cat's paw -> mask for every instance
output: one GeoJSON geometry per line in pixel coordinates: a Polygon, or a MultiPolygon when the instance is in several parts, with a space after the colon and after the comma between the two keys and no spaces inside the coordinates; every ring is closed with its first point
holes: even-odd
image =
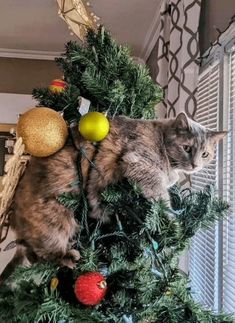
{"type": "Polygon", "coordinates": [[[76,264],[80,258],[80,254],[78,250],[74,249],[72,249],[67,252],[67,253],[63,258],[61,262],[61,265],[64,266],[68,267],[72,269],[74,269],[76,266],[76,264]]]}
{"type": "Polygon", "coordinates": [[[72,249],[68,251],[67,256],[68,257],[69,257],[75,261],[76,262],[80,259],[81,255],[80,257],[80,253],[79,251],[75,249],[72,249]]]}
{"type": "Polygon", "coordinates": [[[169,208],[171,208],[171,206],[170,197],[168,193],[161,192],[161,193],[156,195],[155,193],[154,195],[152,191],[149,192],[144,192],[144,196],[149,202],[154,203],[159,201],[160,200],[164,201],[165,206],[169,208]]]}

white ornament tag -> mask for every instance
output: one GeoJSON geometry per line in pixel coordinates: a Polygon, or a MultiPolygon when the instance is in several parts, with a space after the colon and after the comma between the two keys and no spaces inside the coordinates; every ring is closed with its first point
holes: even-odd
{"type": "Polygon", "coordinates": [[[91,102],[91,101],[82,97],[80,97],[79,100],[79,108],[78,110],[81,115],[84,115],[88,113],[91,102]]]}

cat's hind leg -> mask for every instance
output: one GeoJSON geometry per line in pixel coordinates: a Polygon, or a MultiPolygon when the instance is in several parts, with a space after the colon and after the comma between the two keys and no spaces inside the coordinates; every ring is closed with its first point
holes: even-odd
{"type": "Polygon", "coordinates": [[[118,166],[115,162],[110,162],[110,165],[106,160],[106,164],[102,165],[103,166],[102,170],[92,169],[89,179],[87,187],[88,197],[89,204],[92,209],[88,216],[97,219],[102,219],[103,222],[109,221],[109,217],[106,210],[102,207],[101,202],[101,195],[102,193],[108,185],[116,183],[121,178],[120,170],[118,166]]]}
{"type": "Polygon", "coordinates": [[[68,251],[62,259],[61,259],[60,263],[63,267],[64,266],[68,267],[72,269],[76,266],[76,264],[80,258],[80,253],[79,251],[75,249],[70,249],[72,250],[68,250],[68,251]]]}
{"type": "Polygon", "coordinates": [[[53,198],[48,199],[46,204],[42,201],[39,200],[30,206],[24,215],[24,226],[21,225],[18,234],[28,245],[37,258],[37,262],[51,262],[63,266],[67,266],[71,268],[75,266],[80,257],[79,252],[73,249],[71,243],[78,229],[78,225],[75,220],[73,212],[57,201],[53,198]],[[31,214],[36,214],[32,220],[31,214]],[[34,221],[36,217],[37,221],[34,221]]]}
{"type": "Polygon", "coordinates": [[[70,268],[74,268],[77,262],[80,258],[80,252],[74,249],[70,249],[70,245],[69,238],[71,237],[61,230],[57,232],[55,231],[50,233],[50,235],[40,235],[37,242],[33,241],[32,245],[34,245],[34,252],[38,257],[39,261],[46,261],[56,263],[62,266],[66,266],[70,268]]]}

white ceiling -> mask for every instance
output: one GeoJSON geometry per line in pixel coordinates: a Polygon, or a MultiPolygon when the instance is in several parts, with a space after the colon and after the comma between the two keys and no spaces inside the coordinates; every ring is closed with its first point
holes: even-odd
{"type": "MultiPolygon", "coordinates": [[[[59,52],[63,51],[64,43],[71,39],[76,40],[76,36],[71,36],[66,24],[57,14],[58,9],[56,0],[0,0],[0,49],[13,50],[59,52]]],[[[153,27],[156,25],[156,18],[161,0],[90,0],[90,9],[101,18],[101,23],[108,28],[119,42],[130,45],[133,49],[133,55],[144,58],[146,49],[149,43],[153,27]]]]}

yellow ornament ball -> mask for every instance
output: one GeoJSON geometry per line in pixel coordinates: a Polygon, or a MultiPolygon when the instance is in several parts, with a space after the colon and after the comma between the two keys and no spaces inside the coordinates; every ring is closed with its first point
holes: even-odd
{"type": "Polygon", "coordinates": [[[64,80],[60,79],[56,79],[52,81],[49,87],[49,90],[54,93],[60,93],[64,91],[65,91],[66,87],[67,87],[67,83],[64,80]]]}
{"type": "Polygon", "coordinates": [[[49,108],[43,107],[38,108],[33,108],[28,111],[20,116],[17,126],[16,131],[17,137],[22,137],[26,152],[36,157],[46,157],[52,155],[63,147],[67,139],[68,131],[66,123],[62,116],[57,112],[49,108]]]}
{"type": "Polygon", "coordinates": [[[88,113],[81,117],[79,124],[79,130],[81,134],[85,139],[93,142],[97,142],[103,140],[107,135],[109,131],[109,122],[105,115],[99,112],[88,112],[88,113]]]}

